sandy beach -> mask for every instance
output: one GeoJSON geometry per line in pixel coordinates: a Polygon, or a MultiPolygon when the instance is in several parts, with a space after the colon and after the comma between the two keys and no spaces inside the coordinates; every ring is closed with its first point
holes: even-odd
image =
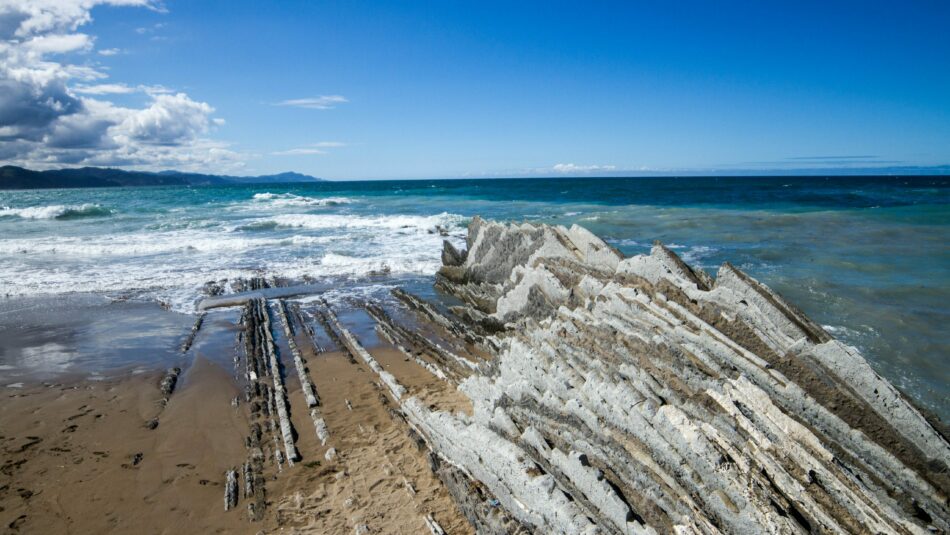
{"type": "MultiPolygon", "coordinates": [[[[220,365],[234,360],[234,313],[224,312],[213,316],[196,338],[193,351],[180,359],[183,368],[173,393],[166,399],[160,388],[165,370],[138,371],[100,380],[75,377],[43,382],[25,381],[3,389],[4,400],[0,407],[0,427],[4,461],[0,474],[0,521],[7,531],[21,533],[117,533],[137,531],[160,533],[253,533],[291,527],[317,533],[344,533],[363,525],[377,533],[417,533],[426,530],[425,517],[431,514],[450,533],[473,532],[428,467],[425,455],[410,440],[405,423],[391,415],[392,407],[371,369],[337,350],[317,354],[307,339],[301,341],[320,400],[323,417],[334,438],[335,457],[328,459],[309,419],[299,381],[290,373],[287,378],[287,393],[299,456],[294,469],[265,467],[267,513],[259,521],[251,522],[243,498],[238,509],[224,511],[225,473],[246,461],[245,436],[252,418],[233,370],[220,365]]],[[[445,410],[472,410],[461,394],[438,383],[428,372],[391,347],[380,346],[370,349],[382,366],[400,379],[416,395],[445,410]]]]}

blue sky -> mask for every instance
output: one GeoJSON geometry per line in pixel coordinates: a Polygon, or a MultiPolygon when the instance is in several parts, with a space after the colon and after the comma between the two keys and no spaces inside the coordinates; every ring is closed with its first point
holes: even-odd
{"type": "MultiPolygon", "coordinates": [[[[96,5],[78,24],[67,12],[60,27],[9,30],[23,51],[16,58],[28,66],[55,62],[65,71],[60,109],[73,110],[38,126],[17,105],[36,115],[37,103],[0,102],[0,160],[35,166],[106,165],[148,169],[172,167],[213,172],[256,174],[293,170],[331,179],[718,173],[815,171],[946,166],[950,153],[950,2],[617,2],[287,2],[111,0],[139,6],[96,5]],[[75,33],[87,36],[85,44],[66,42],[75,33]],[[67,44],[48,47],[52,36],[67,44]],[[80,67],[100,75],[71,73],[80,67]]],[[[89,5],[78,0],[59,0],[53,4],[89,5]]]]}

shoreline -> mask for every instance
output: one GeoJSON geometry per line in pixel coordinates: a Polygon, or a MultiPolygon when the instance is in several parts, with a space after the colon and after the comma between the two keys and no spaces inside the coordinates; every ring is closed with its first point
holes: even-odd
{"type": "MultiPolygon", "coordinates": [[[[411,441],[404,423],[394,420],[383,393],[375,383],[371,369],[336,350],[317,354],[315,346],[299,342],[320,397],[322,414],[333,433],[335,455],[327,459],[328,445],[320,444],[307,413],[303,391],[290,360],[291,351],[277,323],[271,326],[278,345],[295,445],[301,456],[294,467],[277,468],[272,459],[262,467],[265,513],[252,522],[248,506],[254,499],[240,491],[236,508],[226,512],[222,506],[228,470],[240,471],[247,458],[246,436],[255,418],[242,390],[246,382],[235,367],[238,311],[222,310],[198,331],[194,345],[180,361],[182,369],[166,405],[160,384],[166,372],[157,368],[138,373],[118,372],[94,381],[80,373],[54,380],[25,380],[21,388],[3,388],[4,403],[0,405],[0,444],[6,457],[0,473],[0,524],[13,532],[126,532],[142,525],[160,526],[163,533],[255,533],[289,527],[318,532],[351,532],[359,525],[373,526],[373,532],[384,532],[387,525],[403,526],[415,532],[426,529],[428,515],[453,533],[468,533],[470,529],[411,441]]],[[[460,405],[451,393],[430,392],[430,377],[393,348],[368,346],[379,362],[426,398],[452,408],[460,405]]],[[[370,333],[374,327],[350,313],[343,315],[353,332],[370,333]]]]}
{"type": "MultiPolygon", "coordinates": [[[[12,531],[126,531],[142,520],[168,531],[413,533],[653,531],[746,532],[751,529],[899,532],[946,528],[947,463],[950,457],[945,428],[875,372],[856,350],[841,343],[776,293],[727,263],[712,277],[657,243],[649,254],[627,258],[583,228],[498,224],[475,218],[463,250],[445,242],[435,288],[447,298],[434,302],[397,288],[385,299],[354,296],[330,303],[319,294],[300,296],[292,280],[255,278],[230,282],[225,301],[243,304],[180,319],[162,340],[172,351],[180,372],[146,371],[109,379],[5,388],[0,415],[5,462],[0,474],[0,521],[12,531]]],[[[107,322],[142,307],[123,303],[98,321],[107,322]]]]}

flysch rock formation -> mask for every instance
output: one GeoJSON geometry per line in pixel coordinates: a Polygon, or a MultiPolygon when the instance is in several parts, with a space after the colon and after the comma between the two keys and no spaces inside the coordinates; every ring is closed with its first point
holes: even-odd
{"type": "MultiPolygon", "coordinates": [[[[235,293],[212,292],[181,349],[189,355],[227,314],[213,309],[242,305],[234,372],[245,393],[231,404],[247,416],[246,452],[224,476],[225,510],[269,529],[300,532],[544,534],[737,533],[950,533],[950,450],[944,425],[928,416],[872,369],[857,350],[835,339],[766,286],[726,263],[714,277],[689,266],[659,242],[649,254],[627,258],[583,228],[490,223],[477,217],[470,223],[464,251],[445,241],[436,289],[455,298],[447,309],[397,287],[389,301],[349,298],[346,302],[294,297],[324,293],[328,286],[258,278],[229,282],[235,293]],[[375,325],[378,337],[367,337],[367,320],[375,325]]],[[[166,402],[179,370],[161,384],[166,402]]]]}
{"type": "MultiPolygon", "coordinates": [[[[689,266],[658,242],[649,254],[627,258],[585,229],[523,224],[506,225],[475,218],[468,228],[467,249],[461,252],[446,241],[436,287],[465,303],[451,309],[460,321],[441,316],[437,322],[471,330],[467,338],[494,357],[477,364],[457,386],[471,401],[473,413],[440,411],[386,381],[407,422],[432,454],[433,467],[478,532],[593,533],[924,533],[949,531],[950,447],[942,430],[869,366],[858,351],[836,340],[766,286],[726,263],[714,277],[689,266]]],[[[438,313],[409,303],[430,316],[438,313]]]]}

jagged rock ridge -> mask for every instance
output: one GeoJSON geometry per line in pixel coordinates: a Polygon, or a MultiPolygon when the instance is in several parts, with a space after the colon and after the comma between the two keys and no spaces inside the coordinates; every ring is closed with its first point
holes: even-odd
{"type": "MultiPolygon", "coordinates": [[[[946,437],[888,382],[876,374],[856,349],[840,343],[773,291],[727,263],[714,278],[687,265],[660,243],[648,255],[626,258],[584,228],[500,224],[473,219],[464,252],[446,243],[436,286],[466,303],[452,309],[495,356],[460,383],[459,389],[472,400],[473,416],[434,410],[413,397],[401,401],[402,412],[440,460],[473,481],[526,529],[542,533],[742,533],[841,532],[918,533],[950,530],[948,502],[950,451],[946,437]]],[[[511,526],[476,517],[480,532],[511,531],[511,526]]]]}

